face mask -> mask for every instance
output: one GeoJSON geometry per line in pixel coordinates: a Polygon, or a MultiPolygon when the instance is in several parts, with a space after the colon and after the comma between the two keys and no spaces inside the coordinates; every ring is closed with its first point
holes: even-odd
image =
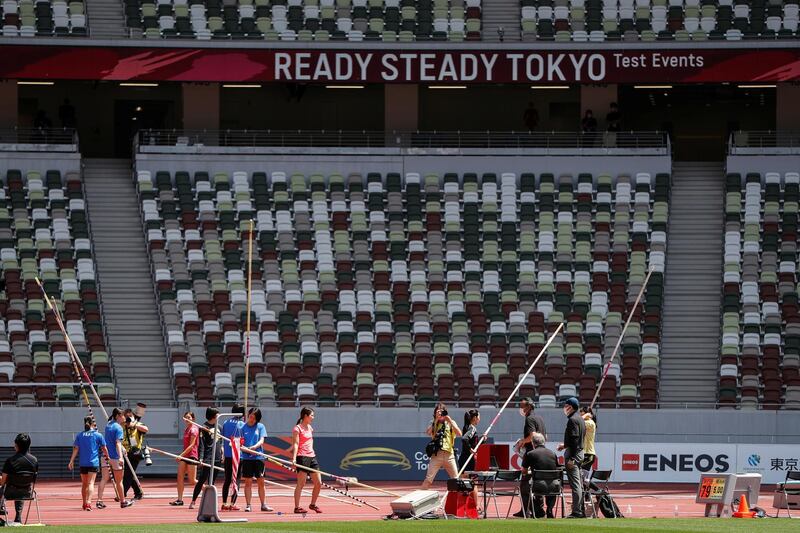
{"type": "Polygon", "coordinates": [[[526,412],[524,408],[519,408],[519,412],[520,416],[525,417],[526,417],[526,412]]]}

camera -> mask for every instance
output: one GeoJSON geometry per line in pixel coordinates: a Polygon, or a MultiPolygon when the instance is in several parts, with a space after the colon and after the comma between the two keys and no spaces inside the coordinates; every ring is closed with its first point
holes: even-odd
{"type": "Polygon", "coordinates": [[[151,456],[150,449],[146,446],[142,448],[142,457],[144,460],[146,466],[151,466],[153,463],[151,456]]]}
{"type": "Polygon", "coordinates": [[[441,416],[444,417],[448,416],[448,411],[446,409],[442,409],[440,412],[441,416]]]}
{"type": "Polygon", "coordinates": [[[134,419],[132,416],[130,416],[125,419],[126,423],[126,424],[131,425],[133,424],[135,420],[134,419]]]}

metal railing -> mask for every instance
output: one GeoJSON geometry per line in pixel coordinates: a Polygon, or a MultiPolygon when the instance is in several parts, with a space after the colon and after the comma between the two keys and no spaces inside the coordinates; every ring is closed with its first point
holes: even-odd
{"type": "Polygon", "coordinates": [[[526,132],[504,131],[366,131],[288,130],[141,130],[137,133],[136,146],[187,146],[243,147],[368,148],[459,148],[472,149],[539,148],[549,149],[612,148],[632,149],[643,148],[669,150],[669,139],[665,132],[653,131],[603,132],[594,133],[545,131],[526,132]]]}
{"type": "Polygon", "coordinates": [[[728,144],[729,150],[729,154],[736,154],[738,149],[747,148],[763,149],[767,151],[770,149],[800,149],[800,131],[773,131],[769,130],[759,131],[740,131],[742,130],[731,133],[728,144]]]}
{"type": "Polygon", "coordinates": [[[0,144],[42,144],[75,145],[77,150],[78,138],[76,130],[71,128],[15,128],[0,130],[0,144]]]}

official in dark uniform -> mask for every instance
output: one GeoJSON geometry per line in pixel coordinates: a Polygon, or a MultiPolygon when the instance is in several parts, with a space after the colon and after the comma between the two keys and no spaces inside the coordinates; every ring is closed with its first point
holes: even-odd
{"type": "Polygon", "coordinates": [[[579,410],[580,406],[578,398],[572,397],[564,401],[563,411],[567,418],[563,444],[559,444],[558,451],[564,451],[564,459],[566,471],[572,494],[572,511],[568,518],[586,518],[583,506],[583,481],[580,468],[584,458],[583,445],[586,431],[584,421],[579,410]]]}

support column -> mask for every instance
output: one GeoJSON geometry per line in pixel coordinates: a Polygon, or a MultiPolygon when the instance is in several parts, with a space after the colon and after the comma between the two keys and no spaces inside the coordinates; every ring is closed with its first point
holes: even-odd
{"type": "Polygon", "coordinates": [[[397,131],[416,131],[418,127],[419,101],[419,87],[415,84],[386,84],[384,91],[384,128],[386,132],[397,131]]]}
{"type": "Polygon", "coordinates": [[[580,101],[581,109],[581,119],[587,109],[591,109],[598,123],[598,131],[606,131],[606,125],[605,117],[609,110],[609,107],[612,102],[618,102],[618,86],[614,84],[606,85],[581,85],[580,101]]]}
{"type": "Polygon", "coordinates": [[[18,116],[19,112],[18,105],[18,89],[16,80],[5,80],[0,82],[0,129],[12,129],[18,125],[18,116]]]}
{"type": "Polygon", "coordinates": [[[800,108],[797,104],[800,99],[800,84],[794,83],[778,83],[776,89],[776,130],[781,131],[796,131],[800,130],[800,108]]]}
{"type": "Polygon", "coordinates": [[[182,124],[184,130],[218,130],[220,126],[220,85],[216,83],[182,83],[182,124]]]}

